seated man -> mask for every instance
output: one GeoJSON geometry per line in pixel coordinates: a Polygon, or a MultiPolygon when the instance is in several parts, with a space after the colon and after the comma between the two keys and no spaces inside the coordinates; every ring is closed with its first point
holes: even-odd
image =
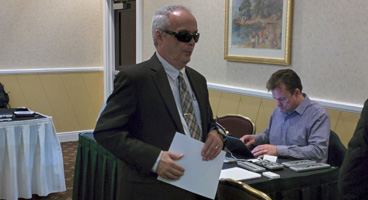
{"type": "Polygon", "coordinates": [[[277,105],[270,119],[268,127],[262,133],[255,135],[245,135],[240,139],[248,146],[257,146],[251,151],[255,156],[272,155],[284,157],[289,157],[299,159],[308,159],[326,163],[328,156],[328,148],[330,129],[330,119],[326,111],[322,106],[315,102],[310,100],[306,94],[302,92],[302,85],[299,76],[293,71],[289,69],[276,71],[270,78],[267,83],[267,89],[272,91],[272,97],[276,100],[277,105]]]}

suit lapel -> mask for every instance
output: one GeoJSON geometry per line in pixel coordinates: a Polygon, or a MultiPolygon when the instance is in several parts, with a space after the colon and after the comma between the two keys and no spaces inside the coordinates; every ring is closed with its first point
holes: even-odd
{"type": "Polygon", "coordinates": [[[179,132],[184,133],[183,127],[181,123],[180,117],[177,109],[170,85],[169,84],[167,75],[164,69],[158,59],[156,55],[154,55],[151,59],[153,65],[151,66],[151,70],[155,72],[153,73],[152,77],[154,82],[163,100],[163,101],[167,108],[179,132]]]}

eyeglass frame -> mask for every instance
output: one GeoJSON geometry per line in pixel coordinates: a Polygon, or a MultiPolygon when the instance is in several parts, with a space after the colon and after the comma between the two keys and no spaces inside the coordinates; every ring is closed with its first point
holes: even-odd
{"type": "Polygon", "coordinates": [[[159,30],[167,34],[174,36],[178,41],[188,43],[189,43],[193,38],[196,44],[199,41],[200,33],[196,32],[196,33],[191,34],[187,31],[181,31],[177,32],[168,30],[159,30]],[[179,39],[180,36],[186,37],[190,37],[190,39],[188,40],[179,39]]]}

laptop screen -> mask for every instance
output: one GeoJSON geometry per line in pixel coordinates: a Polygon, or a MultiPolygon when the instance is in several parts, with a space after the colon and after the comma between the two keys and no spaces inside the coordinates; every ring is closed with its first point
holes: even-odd
{"type": "Polygon", "coordinates": [[[230,136],[227,136],[227,141],[225,146],[230,152],[234,154],[239,155],[244,158],[255,158],[254,156],[245,144],[238,138],[230,136]]]}

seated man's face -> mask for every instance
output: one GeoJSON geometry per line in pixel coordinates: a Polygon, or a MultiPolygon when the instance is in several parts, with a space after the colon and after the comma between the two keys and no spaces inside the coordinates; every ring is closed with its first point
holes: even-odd
{"type": "Polygon", "coordinates": [[[285,113],[289,114],[294,111],[299,104],[299,102],[297,99],[297,95],[301,94],[300,93],[300,90],[298,89],[295,90],[293,95],[287,90],[285,84],[281,83],[280,87],[276,88],[273,91],[272,89],[272,94],[273,98],[277,101],[277,106],[279,107],[280,111],[285,113]]]}

